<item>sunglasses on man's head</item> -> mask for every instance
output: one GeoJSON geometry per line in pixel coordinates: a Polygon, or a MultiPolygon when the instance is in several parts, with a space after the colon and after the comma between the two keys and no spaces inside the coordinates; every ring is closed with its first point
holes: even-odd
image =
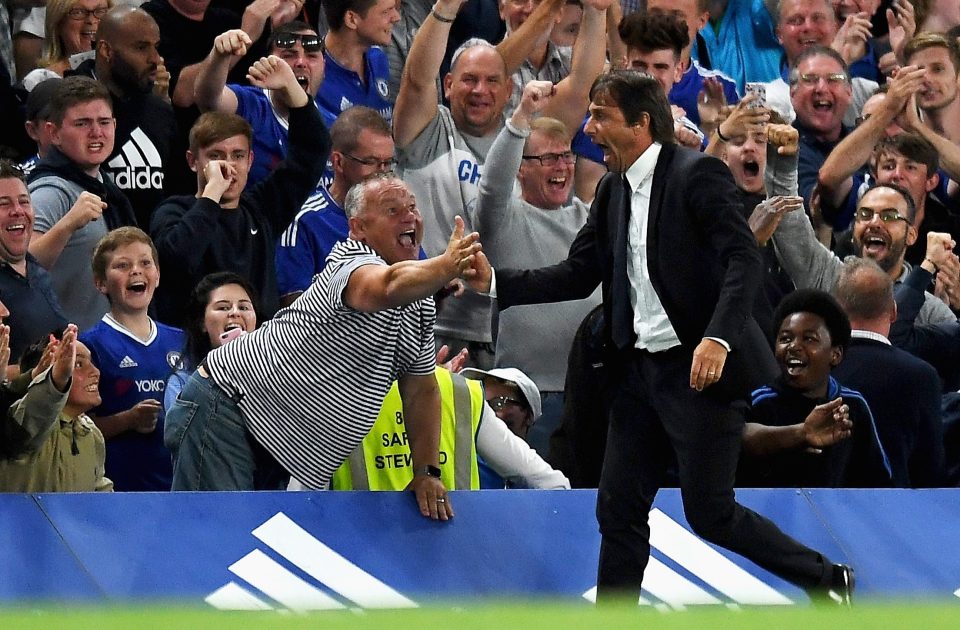
{"type": "Polygon", "coordinates": [[[275,37],[274,42],[274,46],[281,49],[289,49],[294,47],[297,42],[300,42],[305,52],[310,53],[324,51],[323,39],[319,35],[301,34],[283,34],[275,37]]]}

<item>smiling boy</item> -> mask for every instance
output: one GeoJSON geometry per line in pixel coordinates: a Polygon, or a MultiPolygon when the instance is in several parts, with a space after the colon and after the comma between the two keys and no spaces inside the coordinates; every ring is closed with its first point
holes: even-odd
{"type": "Polygon", "coordinates": [[[133,226],[110,231],[97,245],[92,264],[97,289],[109,298],[110,310],[97,325],[82,334],[81,340],[89,347],[93,362],[100,368],[99,390],[102,400],[90,413],[107,441],[106,467],[118,490],[163,491],[170,489],[172,474],[170,455],[163,443],[162,401],[165,380],[180,364],[180,356],[185,340],[181,330],[153,321],[147,313],[160,277],[154,245],[146,233],[133,226]]]}
{"type": "Polygon", "coordinates": [[[761,487],[878,487],[890,485],[890,467],[878,437],[870,409],[862,395],[839,384],[829,373],[840,362],[851,335],[849,319],[834,298],[820,290],[800,289],[783,299],[773,316],[776,328],[774,350],[781,374],[775,383],[755,390],[743,434],[743,448],[737,485],[761,487]]]}

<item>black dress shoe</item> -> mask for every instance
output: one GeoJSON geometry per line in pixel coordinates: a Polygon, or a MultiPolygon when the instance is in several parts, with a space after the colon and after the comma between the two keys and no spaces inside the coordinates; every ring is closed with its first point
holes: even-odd
{"type": "Polygon", "coordinates": [[[852,606],[852,598],[855,587],[855,577],[853,568],[843,564],[833,564],[832,569],[832,575],[829,583],[815,589],[810,593],[811,599],[815,604],[847,606],[852,606]]]}

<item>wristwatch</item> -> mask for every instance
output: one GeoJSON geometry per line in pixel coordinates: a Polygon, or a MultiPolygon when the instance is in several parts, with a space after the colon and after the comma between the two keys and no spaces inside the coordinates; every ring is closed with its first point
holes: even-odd
{"type": "Polygon", "coordinates": [[[425,475],[436,478],[441,478],[441,471],[438,467],[430,465],[426,465],[415,469],[414,474],[417,475],[425,475]]]}

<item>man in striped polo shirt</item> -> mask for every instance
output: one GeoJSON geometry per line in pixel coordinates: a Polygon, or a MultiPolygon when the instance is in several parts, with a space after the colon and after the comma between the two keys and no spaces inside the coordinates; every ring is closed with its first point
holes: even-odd
{"type": "Polygon", "coordinates": [[[398,379],[415,475],[412,484],[422,515],[446,521],[453,515],[439,472],[440,398],[435,377],[434,325],[436,316],[433,294],[470,268],[480,248],[476,232],[465,236],[460,216],[445,252],[428,260],[417,260],[423,233],[422,220],[414,198],[404,183],[392,173],[379,173],[351,188],[344,200],[351,236],[334,247],[323,271],[296,301],[259,329],[211,352],[198,368],[167,415],[167,430],[176,436],[173,490],[238,490],[283,488],[291,474],[310,489],[325,489],[334,471],[370,430],[392,381],[398,379]]]}

